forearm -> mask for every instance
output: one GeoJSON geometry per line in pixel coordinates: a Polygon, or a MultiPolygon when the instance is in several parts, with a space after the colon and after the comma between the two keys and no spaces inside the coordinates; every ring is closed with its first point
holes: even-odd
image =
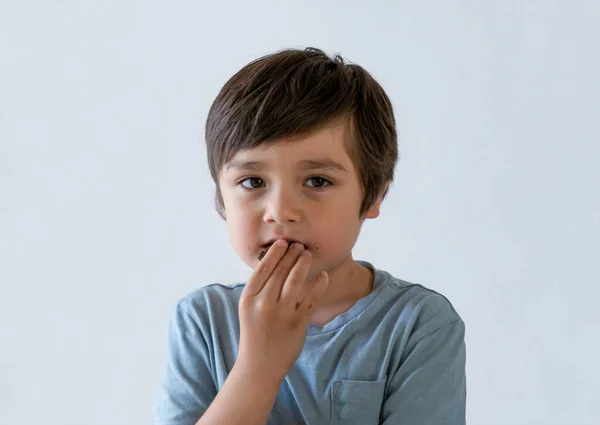
{"type": "Polygon", "coordinates": [[[277,381],[246,370],[238,366],[234,366],[225,382],[207,410],[195,425],[220,425],[224,424],[233,425],[265,425],[271,411],[281,383],[277,381]]]}

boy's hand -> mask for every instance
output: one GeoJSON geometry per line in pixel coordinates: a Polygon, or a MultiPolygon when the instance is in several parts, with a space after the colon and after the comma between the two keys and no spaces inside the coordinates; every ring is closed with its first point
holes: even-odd
{"type": "Polygon", "coordinates": [[[311,254],[302,244],[296,243],[288,248],[288,243],[282,239],[272,245],[249,279],[241,295],[239,305],[240,327],[240,343],[236,366],[240,367],[253,376],[257,376],[266,379],[273,379],[275,384],[279,385],[301,353],[305,340],[312,307],[323,295],[328,284],[327,272],[321,272],[314,282],[307,282],[311,261],[311,254]]]}

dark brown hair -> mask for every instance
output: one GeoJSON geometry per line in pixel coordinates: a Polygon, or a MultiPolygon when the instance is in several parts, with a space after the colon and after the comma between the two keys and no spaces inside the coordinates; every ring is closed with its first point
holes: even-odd
{"type": "Polygon", "coordinates": [[[212,105],[207,118],[205,136],[209,166],[212,177],[216,184],[215,204],[220,215],[225,218],[224,206],[219,184],[219,174],[223,166],[240,150],[247,149],[285,137],[297,137],[311,132],[335,120],[347,116],[351,125],[352,140],[348,147],[350,155],[359,173],[363,191],[363,199],[359,214],[361,218],[379,197],[388,194],[384,184],[393,182],[394,170],[398,155],[396,126],[391,102],[380,84],[362,67],[346,62],[339,54],[331,57],[317,48],[307,48],[303,50],[293,49],[283,50],[254,60],[239,71],[224,85],[212,105]]]}

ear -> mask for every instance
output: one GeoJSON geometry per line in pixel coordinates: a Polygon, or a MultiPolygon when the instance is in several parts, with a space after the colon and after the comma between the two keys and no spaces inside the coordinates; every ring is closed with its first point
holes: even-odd
{"type": "Polygon", "coordinates": [[[386,192],[389,182],[387,182],[384,187],[380,195],[372,205],[366,212],[364,216],[364,218],[366,218],[373,219],[378,217],[380,213],[380,207],[383,197],[386,192]]]}

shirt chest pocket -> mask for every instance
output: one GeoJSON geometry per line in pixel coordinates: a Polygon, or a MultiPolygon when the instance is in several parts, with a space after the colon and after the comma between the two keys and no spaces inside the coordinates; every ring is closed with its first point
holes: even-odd
{"type": "Polygon", "coordinates": [[[334,382],[331,395],[332,413],[331,424],[358,425],[378,425],[384,397],[386,379],[377,381],[369,381],[339,380],[334,382]]]}

